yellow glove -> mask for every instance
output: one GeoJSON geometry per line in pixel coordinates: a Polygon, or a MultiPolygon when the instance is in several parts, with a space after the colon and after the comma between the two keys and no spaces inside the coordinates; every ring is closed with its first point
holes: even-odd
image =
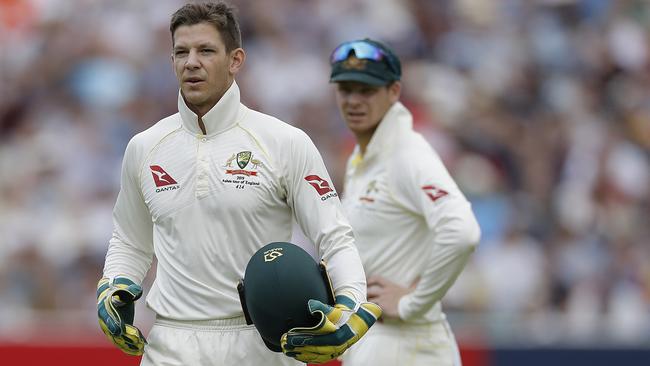
{"type": "Polygon", "coordinates": [[[142,288],[129,279],[122,277],[116,277],[111,284],[108,278],[102,278],[98,283],[97,293],[99,325],[108,338],[124,352],[130,355],[142,355],[144,352],[144,347],[146,340],[137,327],[133,326],[135,311],[134,302],[142,296],[142,288]]]}
{"type": "Polygon", "coordinates": [[[314,315],[322,317],[319,324],[311,328],[293,328],[283,335],[281,339],[281,347],[285,354],[298,360],[304,362],[317,364],[327,362],[338,357],[361,338],[383,313],[378,305],[369,302],[358,304],[348,296],[338,295],[334,307],[315,300],[309,300],[308,305],[310,312],[314,315]]]}

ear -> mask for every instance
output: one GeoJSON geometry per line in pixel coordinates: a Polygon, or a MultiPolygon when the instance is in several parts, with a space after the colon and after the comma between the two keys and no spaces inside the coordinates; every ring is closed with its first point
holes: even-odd
{"type": "Polygon", "coordinates": [[[174,75],[178,78],[178,77],[174,61],[174,56],[173,51],[170,56],[171,64],[174,75]]]}
{"type": "Polygon", "coordinates": [[[397,102],[399,100],[401,93],[401,83],[400,81],[396,81],[389,85],[388,88],[389,96],[389,100],[393,103],[397,102]]]}
{"type": "Polygon", "coordinates": [[[241,48],[238,48],[230,52],[230,63],[229,68],[230,74],[234,75],[237,74],[243,65],[245,61],[246,57],[245,51],[241,48]]]}
{"type": "Polygon", "coordinates": [[[174,49],[175,43],[174,34],[172,34],[172,47],[170,55],[170,59],[172,68],[174,75],[178,78],[174,61],[175,56],[174,55],[174,49]]]}

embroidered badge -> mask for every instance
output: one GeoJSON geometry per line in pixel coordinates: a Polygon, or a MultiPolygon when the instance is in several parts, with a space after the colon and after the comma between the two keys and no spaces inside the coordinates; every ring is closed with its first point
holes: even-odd
{"type": "Polygon", "coordinates": [[[421,187],[422,189],[429,198],[434,202],[443,197],[449,194],[448,193],[448,192],[433,185],[427,185],[421,187]]]}
{"type": "Polygon", "coordinates": [[[342,64],[343,69],[354,70],[363,70],[365,69],[367,64],[367,60],[363,59],[360,59],[354,56],[350,56],[349,58],[345,60],[342,64]]]}
{"type": "Polygon", "coordinates": [[[157,165],[151,165],[150,168],[152,175],[156,187],[156,193],[164,191],[168,191],[173,190],[180,188],[178,184],[161,166],[157,165]]]}
{"type": "Polygon", "coordinates": [[[259,168],[263,166],[263,162],[258,159],[256,159],[251,151],[240,151],[240,152],[232,154],[226,161],[222,168],[225,168],[225,174],[233,176],[230,178],[223,178],[222,183],[231,184],[237,189],[243,189],[249,186],[259,186],[260,184],[259,180],[251,177],[259,177],[259,168]]]}
{"type": "Polygon", "coordinates": [[[375,201],[375,198],[373,198],[373,195],[378,192],[379,192],[379,189],[375,186],[377,186],[377,182],[376,180],[372,180],[367,185],[365,194],[358,199],[361,201],[371,203],[375,201]]]}
{"type": "Polygon", "coordinates": [[[323,179],[317,175],[309,175],[304,178],[317,192],[320,196],[322,201],[324,201],[332,197],[338,196],[336,192],[330,187],[329,182],[323,179]]]}

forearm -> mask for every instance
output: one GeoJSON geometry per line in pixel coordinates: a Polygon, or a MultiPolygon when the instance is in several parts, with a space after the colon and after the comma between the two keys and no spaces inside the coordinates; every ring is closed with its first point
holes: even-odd
{"type": "Polygon", "coordinates": [[[424,272],[414,291],[401,298],[398,305],[398,309],[399,317],[404,320],[409,320],[424,315],[433,306],[442,299],[448,290],[453,284],[465,266],[474,248],[473,246],[449,246],[438,249],[438,254],[430,269],[424,272]]]}
{"type": "Polygon", "coordinates": [[[414,291],[400,299],[398,307],[400,318],[407,320],[422,316],[436,303],[441,300],[459,276],[479,242],[480,236],[480,230],[473,215],[463,215],[447,220],[433,235],[433,241],[426,271],[421,274],[420,279],[414,291]]]}
{"type": "Polygon", "coordinates": [[[331,280],[335,295],[346,294],[354,299],[358,302],[362,302],[366,301],[366,279],[362,264],[356,247],[352,245],[346,245],[332,251],[330,255],[324,258],[326,260],[328,272],[331,280]]]}
{"type": "Polygon", "coordinates": [[[110,241],[105,261],[103,277],[111,279],[117,276],[127,277],[136,283],[141,284],[151,265],[153,258],[153,254],[138,248],[121,240],[115,234],[110,241]]]}

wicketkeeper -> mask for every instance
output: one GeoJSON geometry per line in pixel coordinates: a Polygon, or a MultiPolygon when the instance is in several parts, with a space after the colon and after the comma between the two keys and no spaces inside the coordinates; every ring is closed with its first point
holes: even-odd
{"type": "MultiPolygon", "coordinates": [[[[349,224],[342,214],[339,199],[319,153],[307,135],[297,128],[241,104],[239,87],[234,79],[245,60],[238,23],[230,7],[222,3],[187,4],[172,15],[170,27],[173,42],[172,63],[179,84],[178,113],[165,118],[132,138],[126,149],[121,174],[121,187],[114,210],[114,228],[97,294],[99,322],[104,333],[125,353],[142,356],[141,365],[238,365],[298,365],[304,362],[325,362],[338,356],[363,336],[381,314],[379,307],[366,301],[366,279],[349,224]],[[255,328],[245,322],[236,287],[252,254],[267,243],[291,240],[293,219],[315,244],[317,256],[327,262],[336,299],[334,306],[313,301],[305,304],[312,312],[323,315],[322,327],[290,330],[282,339],[284,354],[269,351],[255,328]],[[134,304],[142,295],[141,284],[155,256],[158,261],[155,280],[147,296],[147,304],[156,314],[155,323],[146,338],[134,325],[134,304]]],[[[267,309],[281,313],[284,309],[267,309]]]]}

